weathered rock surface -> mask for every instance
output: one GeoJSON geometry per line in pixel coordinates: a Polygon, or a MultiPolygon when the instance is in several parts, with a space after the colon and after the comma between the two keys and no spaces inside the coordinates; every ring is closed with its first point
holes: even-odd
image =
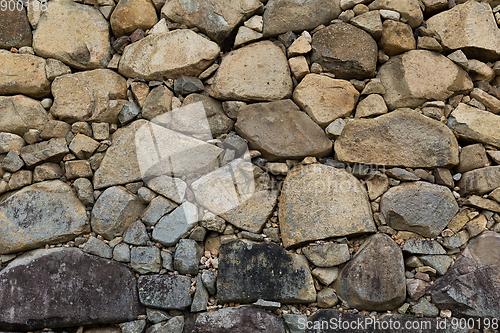
{"type": "Polygon", "coordinates": [[[410,110],[397,110],[385,115],[380,116],[374,119],[358,119],[348,122],[339,138],[335,143],[335,152],[338,159],[344,162],[420,168],[449,167],[459,163],[458,144],[455,137],[449,128],[440,122],[428,118],[410,110]]]}
{"type": "Polygon", "coordinates": [[[0,95],[7,95],[22,94],[37,98],[44,97],[50,95],[50,82],[47,78],[45,70],[46,61],[43,58],[28,54],[18,54],[0,50],[0,63],[2,63],[2,70],[0,73],[0,95]]]}
{"type": "Polygon", "coordinates": [[[280,227],[283,243],[286,248],[310,241],[327,238],[375,232],[376,230],[366,191],[355,177],[344,170],[324,165],[312,165],[294,168],[287,176],[280,197],[280,208],[279,213],[280,227]]]}
{"type": "Polygon", "coordinates": [[[149,275],[139,277],[138,282],[139,298],[141,303],[149,307],[164,309],[177,309],[182,310],[187,308],[192,304],[191,296],[189,292],[191,280],[188,276],[176,275],[171,276],[167,275],[149,275]]]}
{"type": "Polygon", "coordinates": [[[220,44],[228,37],[231,32],[245,20],[249,18],[256,12],[262,9],[262,3],[257,0],[226,0],[194,2],[187,2],[180,0],[168,1],[162,9],[162,15],[174,22],[185,24],[190,27],[196,26],[213,40],[220,44]]]}
{"type": "Polygon", "coordinates": [[[347,23],[336,23],[320,30],[313,34],[311,62],[316,62],[321,65],[324,71],[331,72],[337,77],[343,79],[363,79],[373,77],[376,69],[377,55],[377,44],[370,34],[365,31],[347,23]]]}
{"type": "Polygon", "coordinates": [[[462,255],[443,277],[435,282],[431,288],[430,293],[435,304],[440,308],[450,309],[454,315],[472,317],[498,317],[500,314],[500,307],[494,300],[500,297],[500,277],[498,268],[500,259],[500,250],[499,252],[500,237],[496,232],[486,231],[480,235],[472,239],[467,246],[462,255]]]}
{"type": "Polygon", "coordinates": [[[402,252],[397,244],[388,236],[384,234],[376,234],[371,236],[357,253],[351,261],[349,261],[342,271],[337,281],[337,290],[342,298],[346,300],[351,307],[362,310],[374,310],[378,311],[393,310],[399,307],[404,301],[406,297],[405,272],[402,252]]]}
{"type": "Polygon", "coordinates": [[[141,29],[145,31],[153,27],[158,21],[155,8],[153,4],[150,0],[120,0],[114,10],[110,18],[110,24],[114,35],[118,38],[124,35],[129,35],[137,29],[141,29]]]}
{"type": "Polygon", "coordinates": [[[374,0],[369,6],[369,10],[380,10],[378,9],[392,10],[398,12],[401,16],[407,20],[409,25],[413,28],[417,28],[421,24],[423,20],[423,14],[420,6],[418,0],[374,0]]]}
{"type": "Polygon", "coordinates": [[[18,48],[26,46],[31,46],[32,40],[31,28],[26,14],[26,10],[24,8],[21,10],[4,10],[0,11],[0,47],[5,49],[18,48]]]}
{"type": "Polygon", "coordinates": [[[500,31],[497,25],[491,8],[486,2],[468,1],[449,10],[440,13],[430,18],[427,22],[427,27],[432,30],[436,31],[442,39],[442,44],[446,50],[451,51],[459,49],[463,51],[469,58],[475,58],[487,61],[494,61],[500,59],[500,31]]]}
{"type": "Polygon", "coordinates": [[[339,265],[350,260],[351,258],[347,244],[327,243],[322,244],[315,244],[302,248],[302,252],[315,266],[320,267],[331,267],[339,265]]]}
{"type": "Polygon", "coordinates": [[[452,193],[447,187],[418,181],[391,188],[382,197],[380,203],[380,210],[384,215],[388,225],[395,230],[404,230],[414,232],[426,237],[434,238],[438,236],[456,214],[459,208],[452,193]]]}
{"type": "Polygon", "coordinates": [[[466,195],[472,193],[476,194],[481,195],[485,194],[499,187],[500,187],[500,166],[491,166],[483,168],[470,171],[463,174],[461,179],[458,185],[460,188],[462,195],[466,195]]]}
{"type": "Polygon", "coordinates": [[[8,153],[8,152],[12,150],[18,152],[19,152],[21,148],[25,146],[25,142],[22,137],[18,135],[10,133],[0,132],[0,154],[8,153]]]}
{"type": "Polygon", "coordinates": [[[210,128],[210,132],[213,138],[216,138],[223,134],[226,134],[233,129],[234,125],[234,121],[227,117],[224,111],[220,102],[210,97],[199,94],[194,93],[189,95],[185,98],[183,102],[183,106],[195,103],[201,103],[205,111],[206,119],[210,128]]]}
{"type": "Polygon", "coordinates": [[[331,1],[325,0],[314,0],[306,2],[299,0],[270,0],[267,4],[263,19],[264,29],[263,31],[265,36],[274,36],[285,33],[289,31],[300,32],[304,30],[311,30],[322,24],[326,24],[337,17],[341,13],[340,0],[335,0],[331,1]]]}
{"type": "Polygon", "coordinates": [[[272,243],[256,243],[244,240],[240,240],[221,246],[220,252],[218,277],[217,282],[218,300],[222,303],[234,302],[241,303],[253,302],[259,299],[278,301],[283,303],[298,302],[307,303],[316,301],[316,290],[305,257],[287,252],[282,248],[272,243]]]}
{"type": "Polygon", "coordinates": [[[0,328],[5,331],[12,330],[38,330],[48,327],[62,327],[86,325],[119,323],[136,319],[140,315],[146,314],[144,309],[139,302],[135,277],[130,269],[124,265],[116,262],[85,254],[78,249],[68,248],[56,248],[58,249],[40,250],[29,252],[15,260],[0,273],[0,294],[3,301],[0,305],[0,328]],[[99,289],[98,293],[91,292],[99,289]]]}
{"type": "Polygon", "coordinates": [[[59,77],[54,80],[52,86],[52,93],[54,97],[54,103],[50,110],[52,115],[61,120],[71,123],[78,121],[86,121],[116,123],[118,122],[118,113],[122,109],[110,108],[110,100],[126,100],[127,96],[127,87],[126,80],[114,71],[107,69],[97,69],[92,71],[88,71],[65,75],[59,77]]]}
{"type": "Polygon", "coordinates": [[[270,41],[261,41],[236,50],[232,51],[223,58],[220,66],[214,78],[214,83],[211,88],[211,96],[218,99],[227,100],[260,101],[266,101],[279,100],[291,97],[292,93],[292,82],[286,56],[282,50],[276,45],[270,41]]]}
{"type": "Polygon", "coordinates": [[[377,75],[385,87],[388,93],[384,94],[384,99],[389,109],[393,110],[398,108],[407,107],[413,108],[419,106],[429,100],[444,100],[455,94],[469,92],[473,87],[472,82],[466,72],[446,57],[437,53],[425,50],[412,50],[398,56],[393,57],[380,68],[377,75]]]}
{"type": "Polygon", "coordinates": [[[54,138],[47,141],[43,141],[39,143],[30,145],[23,147],[20,151],[20,155],[27,167],[31,168],[32,167],[45,162],[52,162],[56,163],[60,161],[65,155],[69,153],[69,150],[67,146],[65,138],[54,138]]]}
{"type": "Polygon", "coordinates": [[[235,127],[237,133],[247,140],[250,149],[257,149],[262,152],[262,156],[268,160],[289,159],[299,159],[308,156],[322,157],[330,154],[332,145],[331,141],[326,136],[319,126],[315,123],[290,100],[284,100],[268,103],[261,103],[245,106],[240,109],[235,127]]]}
{"type": "Polygon", "coordinates": [[[145,79],[149,81],[155,80],[160,81],[170,78],[177,78],[183,75],[190,76],[197,76],[213,62],[220,52],[220,48],[216,43],[209,41],[192,31],[184,29],[179,29],[171,32],[155,35],[150,35],[143,39],[126,47],[121,58],[119,65],[119,73],[126,77],[136,78],[137,77],[145,79]]]}
{"type": "Polygon", "coordinates": [[[111,57],[111,46],[109,40],[109,24],[97,8],[66,0],[56,0],[47,4],[47,8],[41,17],[37,27],[33,34],[33,47],[37,55],[47,58],[53,58],[59,60],[72,67],[79,69],[93,69],[106,67],[111,57]]]}
{"type": "Polygon", "coordinates": [[[89,232],[90,228],[84,205],[77,199],[70,186],[58,180],[54,180],[35,184],[24,188],[10,196],[3,199],[0,203],[0,223],[2,227],[0,234],[0,254],[17,252],[35,248],[42,245],[59,243],[71,240],[80,234],[89,232]]]}
{"type": "Polygon", "coordinates": [[[47,113],[39,101],[18,94],[17,96],[7,97],[0,96],[0,108],[2,111],[0,114],[0,131],[3,132],[13,133],[22,136],[30,129],[36,129],[41,130],[48,121],[48,117],[47,113]]]}
{"type": "Polygon", "coordinates": [[[160,219],[153,230],[152,237],[153,240],[167,246],[173,246],[194,227],[196,222],[198,222],[198,216],[197,207],[191,203],[186,202],[174,210],[171,214],[167,215],[160,219]]]}

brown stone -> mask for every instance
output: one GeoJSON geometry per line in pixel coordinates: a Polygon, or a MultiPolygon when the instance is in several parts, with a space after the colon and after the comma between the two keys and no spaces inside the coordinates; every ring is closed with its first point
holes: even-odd
{"type": "Polygon", "coordinates": [[[486,151],[482,144],[475,144],[473,145],[469,145],[462,148],[460,154],[460,160],[459,164],[456,168],[456,172],[462,173],[487,166],[489,162],[488,158],[486,154],[486,151]]]}
{"type": "Polygon", "coordinates": [[[153,27],[158,21],[155,7],[150,0],[120,0],[114,10],[110,18],[110,22],[113,33],[117,38],[125,35],[129,35],[137,29],[141,29],[145,31],[153,27]]]}
{"type": "Polygon", "coordinates": [[[369,6],[369,10],[376,10],[381,9],[392,10],[398,12],[401,16],[407,20],[409,25],[413,28],[417,28],[422,23],[423,19],[423,14],[419,4],[419,0],[374,0],[369,6]]]}
{"type": "Polygon", "coordinates": [[[0,110],[3,110],[0,114],[0,132],[6,132],[16,134],[21,136],[31,129],[41,130],[48,121],[48,117],[47,113],[39,101],[20,95],[0,97],[0,110]]]}
{"type": "Polygon", "coordinates": [[[0,48],[9,49],[13,47],[18,48],[25,46],[31,46],[32,40],[31,28],[26,13],[26,9],[24,7],[20,10],[16,9],[12,11],[10,10],[0,10],[0,48]]]}
{"type": "Polygon", "coordinates": [[[466,195],[470,193],[481,195],[485,194],[499,187],[500,187],[500,166],[491,166],[466,172],[462,177],[458,185],[460,189],[460,193],[463,195],[466,195]]]}
{"type": "Polygon", "coordinates": [[[383,24],[382,37],[381,35],[380,44],[381,48],[384,52],[386,54],[390,56],[394,56],[407,51],[411,50],[416,49],[416,42],[414,37],[412,28],[407,24],[390,20],[386,20],[383,24]]]}

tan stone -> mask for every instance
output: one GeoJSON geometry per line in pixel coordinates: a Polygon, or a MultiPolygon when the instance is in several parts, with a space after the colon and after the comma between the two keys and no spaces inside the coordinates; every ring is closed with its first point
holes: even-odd
{"type": "Polygon", "coordinates": [[[485,149],[482,144],[472,144],[474,145],[463,146],[460,152],[460,160],[459,164],[456,168],[456,172],[463,173],[475,169],[481,168],[486,166],[489,162],[485,149]]]}
{"type": "Polygon", "coordinates": [[[381,35],[380,44],[385,54],[392,56],[411,50],[416,49],[416,42],[414,37],[412,28],[407,24],[390,20],[386,20],[383,24],[382,37],[381,35]]]}
{"type": "Polygon", "coordinates": [[[18,48],[26,46],[31,46],[32,42],[32,38],[31,29],[25,9],[17,10],[5,10],[4,4],[6,4],[8,9],[8,3],[2,3],[2,9],[0,12],[0,48],[9,49],[13,47],[18,48]]]}
{"type": "Polygon", "coordinates": [[[470,95],[471,97],[476,99],[488,108],[494,113],[496,114],[500,113],[500,100],[493,96],[478,88],[474,88],[471,93],[470,95]]]}
{"type": "Polygon", "coordinates": [[[386,114],[388,110],[383,97],[377,94],[371,94],[359,102],[356,108],[355,118],[362,118],[379,115],[386,114]]]}
{"type": "Polygon", "coordinates": [[[448,9],[448,1],[446,0],[421,0],[425,7],[425,9],[424,13],[427,15],[433,15],[442,11],[448,9]]]}
{"type": "Polygon", "coordinates": [[[427,36],[419,36],[418,39],[417,49],[424,49],[437,52],[440,53],[444,50],[443,49],[441,45],[435,38],[427,36]]]}
{"type": "Polygon", "coordinates": [[[263,34],[259,32],[253,30],[245,26],[240,26],[234,42],[234,46],[235,48],[248,43],[261,39],[263,36],[263,34]]]}
{"type": "Polygon", "coordinates": [[[40,137],[45,140],[48,140],[52,138],[65,137],[69,133],[71,129],[71,125],[68,124],[62,121],[52,120],[50,120],[50,121],[46,123],[42,130],[40,134],[40,137]]]}
{"type": "Polygon", "coordinates": [[[464,196],[470,193],[481,195],[485,194],[499,187],[500,187],[500,166],[491,166],[486,168],[477,169],[464,173],[458,185],[460,189],[460,193],[464,196]]]}
{"type": "Polygon", "coordinates": [[[468,61],[468,71],[470,76],[473,81],[482,81],[491,82],[495,77],[495,73],[493,69],[483,62],[480,61],[475,59],[471,59],[469,60],[468,61]]]}
{"type": "Polygon", "coordinates": [[[145,31],[153,27],[158,21],[155,7],[150,0],[120,0],[113,12],[110,18],[110,22],[113,33],[117,38],[125,35],[129,35],[137,29],[141,29],[145,31]]]}
{"type": "Polygon", "coordinates": [[[7,97],[0,96],[0,132],[4,132],[13,133],[22,136],[30,129],[34,129],[41,130],[49,119],[47,113],[39,101],[20,95],[14,96],[5,96],[7,97]]]}
{"type": "Polygon", "coordinates": [[[93,174],[90,165],[88,161],[78,160],[74,160],[76,161],[69,161],[65,163],[65,171],[66,179],[71,180],[79,178],[91,178],[93,174]]]}
{"type": "Polygon", "coordinates": [[[143,82],[132,82],[130,85],[130,89],[135,99],[141,108],[143,107],[145,100],[147,97],[149,93],[149,85],[143,82]]]}
{"type": "Polygon", "coordinates": [[[142,115],[146,120],[151,120],[160,115],[172,110],[172,99],[174,96],[173,92],[163,85],[153,88],[149,94],[144,102],[142,110],[142,115]]]}
{"type": "Polygon", "coordinates": [[[291,71],[294,77],[300,82],[304,77],[305,76],[310,73],[308,64],[306,58],[303,56],[297,56],[299,57],[294,57],[289,59],[288,61],[290,68],[291,71]]]}
{"type": "Polygon", "coordinates": [[[18,152],[19,152],[20,149],[26,145],[26,143],[23,139],[23,138],[16,134],[0,132],[0,154],[8,153],[8,152],[12,150],[18,152]]]}
{"type": "Polygon", "coordinates": [[[351,19],[350,23],[355,26],[362,29],[371,34],[374,39],[379,40],[382,34],[382,22],[379,11],[373,10],[355,17],[351,19]]]}
{"type": "Polygon", "coordinates": [[[408,24],[413,28],[417,28],[421,24],[423,20],[423,14],[419,4],[419,0],[374,0],[369,6],[370,10],[384,9],[388,10],[392,10],[400,13],[402,17],[408,20],[408,24]]]}
{"type": "Polygon", "coordinates": [[[304,36],[300,36],[292,43],[288,49],[288,57],[292,57],[305,54],[311,51],[312,48],[309,42],[304,36]]]}
{"type": "Polygon", "coordinates": [[[70,143],[69,148],[71,152],[75,154],[79,159],[86,159],[90,157],[100,144],[93,139],[85,135],[81,134],[77,134],[70,143]]]}

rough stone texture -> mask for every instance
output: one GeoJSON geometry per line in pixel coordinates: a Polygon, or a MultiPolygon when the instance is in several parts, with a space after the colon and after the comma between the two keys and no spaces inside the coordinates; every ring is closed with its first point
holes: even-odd
{"type": "Polygon", "coordinates": [[[351,258],[347,244],[326,243],[324,244],[318,244],[310,245],[306,247],[302,248],[302,252],[315,266],[320,267],[331,267],[339,265],[350,260],[351,258]]]}
{"type": "Polygon", "coordinates": [[[197,277],[196,289],[195,293],[193,297],[193,303],[192,303],[190,311],[193,312],[197,312],[206,311],[207,309],[207,303],[209,299],[209,294],[207,290],[203,284],[201,275],[200,273],[197,277]]]}
{"type": "Polygon", "coordinates": [[[313,34],[311,62],[315,62],[321,65],[324,71],[333,73],[337,78],[346,79],[363,79],[373,77],[376,69],[377,55],[377,44],[370,34],[363,30],[346,23],[336,23],[320,30],[313,34]]]}
{"type": "Polygon", "coordinates": [[[435,304],[440,308],[450,309],[454,315],[470,317],[498,317],[500,314],[500,307],[494,300],[500,297],[500,277],[498,272],[500,257],[499,245],[500,243],[500,237],[496,232],[486,231],[479,236],[472,239],[467,246],[462,255],[443,277],[435,282],[431,288],[430,293],[435,304]]]}
{"type": "Polygon", "coordinates": [[[142,110],[142,115],[145,119],[150,120],[154,119],[156,117],[169,111],[171,111],[172,107],[172,99],[174,96],[171,90],[166,87],[162,85],[153,89],[148,95],[143,105],[142,110]]]}
{"type": "Polygon", "coordinates": [[[377,94],[371,94],[359,102],[356,108],[355,118],[362,118],[381,115],[387,113],[388,109],[382,96],[377,94]]]}
{"type": "Polygon", "coordinates": [[[376,230],[366,191],[355,177],[344,170],[324,165],[313,165],[294,168],[287,176],[281,194],[279,216],[283,245],[287,248],[309,241],[327,238],[375,232],[376,230]]]}
{"type": "Polygon", "coordinates": [[[490,166],[492,167],[487,167],[470,171],[463,174],[461,179],[458,184],[462,195],[466,195],[472,193],[476,194],[481,195],[485,194],[499,187],[500,187],[500,166],[490,166]]]}
{"type": "Polygon", "coordinates": [[[403,251],[413,254],[436,255],[442,255],[447,253],[443,248],[438,242],[434,240],[412,238],[406,240],[403,246],[403,251]]]}
{"type": "Polygon", "coordinates": [[[178,243],[174,256],[173,262],[174,270],[178,271],[181,274],[187,274],[196,275],[198,272],[198,267],[202,254],[201,249],[194,240],[190,239],[181,239],[178,243]]]}
{"type": "Polygon", "coordinates": [[[448,125],[459,139],[463,139],[468,141],[479,142],[492,145],[500,148],[500,134],[498,130],[500,123],[500,116],[494,114],[490,112],[484,111],[466,104],[460,103],[451,114],[448,121],[448,125]]]}
{"type": "Polygon", "coordinates": [[[347,123],[340,137],[336,140],[334,149],[338,160],[346,162],[418,168],[450,167],[458,164],[458,144],[456,138],[447,126],[437,121],[428,118],[410,110],[398,110],[374,119],[356,119],[347,123]]]}
{"type": "Polygon", "coordinates": [[[189,291],[191,283],[191,279],[188,276],[176,275],[171,276],[167,275],[150,275],[139,277],[138,282],[139,298],[142,304],[149,307],[171,310],[172,309],[182,310],[188,308],[191,304],[192,300],[189,291]]]}
{"type": "Polygon", "coordinates": [[[215,98],[225,100],[260,101],[268,101],[279,100],[291,97],[292,93],[292,82],[286,56],[284,52],[276,45],[270,41],[261,41],[233,51],[232,51],[223,58],[220,66],[214,78],[214,82],[211,88],[210,95],[215,98]]]}
{"type": "Polygon", "coordinates": [[[110,241],[113,237],[121,236],[130,225],[138,219],[144,207],[138,197],[130,193],[124,187],[110,187],[103,192],[96,202],[93,208],[91,224],[94,231],[110,241]]]}
{"type": "Polygon", "coordinates": [[[110,18],[111,27],[114,35],[118,38],[124,35],[129,35],[137,29],[141,29],[145,31],[153,27],[158,21],[155,8],[153,4],[150,0],[120,0],[114,10],[110,18]]]}
{"type": "Polygon", "coordinates": [[[198,222],[198,215],[196,206],[189,202],[185,202],[170,214],[165,216],[156,224],[152,234],[152,239],[166,246],[173,246],[194,227],[196,222],[198,222]]]}
{"type": "Polygon", "coordinates": [[[41,17],[37,27],[33,34],[33,47],[37,55],[47,58],[53,58],[59,60],[72,67],[79,69],[92,69],[105,67],[111,57],[111,46],[109,40],[109,24],[97,8],[66,0],[58,0],[48,3],[47,9],[41,17]]]}
{"type": "Polygon", "coordinates": [[[272,243],[256,243],[244,240],[240,240],[221,246],[220,252],[218,277],[217,282],[218,300],[222,303],[234,302],[241,303],[253,302],[260,299],[289,303],[294,302],[308,303],[316,301],[316,291],[306,260],[303,256],[289,253],[279,246],[272,243]]]}
{"type": "MultiPolygon", "coordinates": [[[[24,94],[36,98],[45,97],[50,95],[50,82],[47,78],[45,70],[46,61],[43,58],[28,54],[18,54],[0,50],[0,63],[2,63],[2,70],[0,73],[0,94],[5,95],[24,94]]],[[[0,11],[0,16],[5,15],[4,11],[0,11]]],[[[0,24],[3,24],[1,17],[0,18],[0,24]]]]}
{"type": "Polygon", "coordinates": [[[81,72],[73,74],[64,75],[55,79],[52,85],[52,92],[54,96],[54,103],[50,110],[53,115],[59,119],[71,123],[78,121],[88,121],[118,123],[118,113],[113,113],[114,109],[109,107],[110,100],[125,100],[127,96],[127,87],[125,79],[113,71],[108,69],[98,69],[91,71],[81,72]]]}
{"type": "Polygon", "coordinates": [[[352,84],[344,80],[333,79],[323,75],[313,74],[307,74],[295,89],[293,95],[294,102],[312,118],[320,127],[325,127],[333,121],[337,119],[349,116],[354,109],[358,100],[359,93],[352,84]]]}
{"type": "Polygon", "coordinates": [[[52,249],[29,252],[10,263],[8,267],[0,272],[0,294],[3,301],[0,305],[0,328],[5,331],[12,330],[40,330],[46,327],[52,328],[85,325],[119,323],[132,320],[145,313],[138,299],[136,281],[132,272],[125,265],[98,257],[87,255],[78,249],[68,248],[52,249]],[[99,289],[98,293],[90,292],[99,289]]]}
{"type": "Polygon", "coordinates": [[[384,214],[387,224],[395,230],[404,230],[414,232],[426,237],[436,238],[457,213],[459,208],[452,193],[447,187],[419,181],[391,188],[382,197],[380,203],[380,211],[384,214]]]}
{"type": "Polygon", "coordinates": [[[119,73],[126,77],[136,78],[137,77],[145,79],[149,81],[161,81],[170,78],[177,78],[184,75],[189,76],[197,76],[211,64],[219,54],[220,49],[218,45],[202,37],[190,30],[183,29],[179,29],[171,32],[155,35],[150,35],[143,39],[126,47],[120,60],[119,67],[119,73]]]}
{"type": "Polygon", "coordinates": [[[234,29],[250,17],[257,11],[262,10],[262,3],[257,0],[223,0],[195,2],[187,2],[180,0],[168,1],[161,11],[162,15],[174,22],[185,24],[189,27],[195,26],[208,35],[213,40],[220,44],[229,36],[234,29]]]}
{"type": "Polygon", "coordinates": [[[407,24],[390,20],[386,20],[383,24],[383,29],[380,41],[380,45],[385,54],[390,56],[394,56],[407,51],[411,50],[416,49],[416,41],[413,35],[413,31],[411,27],[407,24]]]}
{"type": "Polygon", "coordinates": [[[141,216],[141,220],[146,224],[151,226],[156,224],[163,216],[171,212],[175,208],[175,204],[161,196],[158,196],[151,201],[148,206],[143,212],[141,216]]]}
{"type": "Polygon", "coordinates": [[[132,224],[129,227],[126,231],[123,236],[123,241],[126,243],[139,246],[143,245],[147,245],[148,240],[149,242],[149,237],[145,226],[141,221],[137,221],[132,224]]]}
{"type": "Polygon", "coordinates": [[[136,271],[141,274],[154,273],[158,273],[161,268],[161,260],[160,249],[155,246],[139,246],[131,249],[130,260],[132,268],[136,271]]]}
{"type": "Polygon", "coordinates": [[[382,32],[382,22],[379,11],[374,10],[357,16],[350,20],[351,24],[366,31],[372,35],[376,40],[380,39],[382,32]]]}
{"type": "Polygon", "coordinates": [[[384,94],[384,99],[389,109],[392,110],[403,107],[417,107],[427,101],[434,100],[444,100],[453,95],[470,91],[473,87],[472,82],[466,72],[446,57],[437,53],[425,50],[412,50],[398,56],[393,57],[387,62],[380,67],[377,76],[385,87],[388,93],[384,94]]]}
{"type": "Polygon", "coordinates": [[[346,300],[351,307],[361,310],[372,310],[381,311],[397,309],[404,302],[406,295],[405,276],[405,272],[402,252],[397,244],[388,236],[384,234],[376,234],[371,236],[348,264],[343,269],[337,281],[337,290],[342,298],[346,300]]]}
{"type": "Polygon", "coordinates": [[[3,199],[0,203],[0,223],[2,227],[0,234],[0,254],[17,252],[35,248],[42,245],[59,243],[68,241],[83,233],[89,232],[90,228],[84,205],[77,199],[70,186],[58,180],[54,180],[35,184],[24,188],[10,196],[3,199]],[[47,207],[51,207],[50,211],[47,207]]]}
{"type": "Polygon", "coordinates": [[[12,11],[8,10],[4,10],[0,11],[0,48],[9,49],[13,47],[18,48],[25,46],[31,46],[32,40],[31,28],[26,14],[26,10],[24,8],[21,10],[16,10],[12,11]]]}
{"type": "Polygon", "coordinates": [[[18,135],[10,133],[6,133],[0,132],[0,154],[8,153],[10,151],[14,151],[19,152],[21,148],[25,146],[26,142],[23,139],[23,138],[18,135]]]}
{"type": "Polygon", "coordinates": [[[309,156],[321,157],[326,156],[331,152],[332,144],[318,125],[315,123],[290,100],[285,100],[268,103],[259,103],[245,106],[240,109],[235,127],[238,134],[248,141],[249,148],[261,151],[263,157],[269,160],[290,159],[300,159],[309,156]]]}
{"type": "Polygon", "coordinates": [[[89,254],[95,255],[104,258],[111,259],[112,257],[112,249],[105,243],[101,240],[95,237],[90,237],[88,241],[84,244],[83,251],[89,254]]]}
{"type": "Polygon", "coordinates": [[[401,16],[407,20],[409,25],[413,28],[417,28],[421,24],[423,20],[423,14],[419,4],[419,0],[375,0],[368,6],[370,10],[377,10],[382,9],[395,11],[401,14],[401,16]]]}
{"type": "Polygon", "coordinates": [[[184,198],[187,187],[185,182],[178,178],[177,178],[164,175],[149,179],[146,184],[149,188],[157,193],[162,195],[178,204],[182,203],[184,198]]]}
{"type": "Polygon", "coordinates": [[[482,144],[472,144],[474,145],[463,146],[460,152],[460,160],[459,164],[456,168],[456,172],[462,173],[487,166],[490,163],[486,154],[486,151],[482,144]]]}
{"type": "Polygon", "coordinates": [[[47,113],[39,101],[21,95],[0,97],[0,108],[2,111],[0,114],[0,131],[3,132],[13,133],[22,136],[30,129],[34,129],[41,130],[48,121],[48,117],[47,113]]]}
{"type": "Polygon", "coordinates": [[[451,51],[459,49],[465,53],[468,58],[475,58],[487,61],[494,61],[500,59],[500,31],[497,26],[491,8],[486,2],[468,1],[449,10],[440,13],[430,18],[427,22],[427,27],[432,30],[436,31],[442,39],[442,44],[446,50],[451,51]]]}
{"type": "Polygon", "coordinates": [[[65,155],[69,153],[65,138],[54,138],[48,141],[43,141],[39,143],[30,145],[23,147],[20,151],[20,156],[24,161],[27,167],[31,167],[39,164],[45,162],[52,162],[56,163],[60,161],[63,157],[65,155]]]}

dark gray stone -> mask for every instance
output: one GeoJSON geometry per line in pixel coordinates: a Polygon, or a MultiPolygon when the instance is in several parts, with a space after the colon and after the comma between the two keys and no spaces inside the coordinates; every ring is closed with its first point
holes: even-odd
{"type": "Polygon", "coordinates": [[[282,317],[291,333],[304,333],[305,331],[304,323],[307,322],[307,317],[305,314],[301,315],[295,314],[283,314],[282,317]]]}
{"type": "Polygon", "coordinates": [[[168,322],[162,323],[157,324],[150,327],[146,332],[147,333],[181,333],[183,332],[184,324],[184,317],[182,316],[177,316],[177,317],[170,318],[168,322]]]}
{"type": "Polygon", "coordinates": [[[144,330],[146,326],[146,320],[137,320],[133,321],[120,324],[121,333],[142,333],[144,330]]]}
{"type": "Polygon", "coordinates": [[[142,304],[146,306],[151,307],[170,310],[173,309],[183,310],[189,307],[192,303],[191,296],[189,292],[191,284],[191,280],[189,277],[180,275],[150,275],[139,277],[138,284],[139,294],[139,298],[142,304]]]}
{"type": "Polygon", "coordinates": [[[212,295],[216,293],[216,284],[217,278],[213,272],[208,270],[204,270],[201,275],[203,284],[207,288],[208,292],[212,295]]]}
{"type": "Polygon", "coordinates": [[[178,245],[174,254],[173,264],[174,266],[174,270],[178,271],[181,274],[189,274],[196,275],[198,272],[198,267],[202,254],[201,248],[197,244],[195,240],[189,239],[182,239],[178,241],[178,245]]]}
{"type": "Polygon", "coordinates": [[[151,273],[149,272],[158,273],[161,268],[161,260],[160,249],[155,246],[146,246],[144,247],[136,247],[132,248],[131,253],[130,259],[131,265],[133,269],[141,274],[151,273]]]}
{"type": "Polygon", "coordinates": [[[143,212],[141,216],[142,221],[147,225],[152,226],[156,224],[162,217],[170,212],[175,209],[175,204],[162,196],[158,196],[151,201],[148,206],[143,212]]]}
{"type": "Polygon", "coordinates": [[[117,261],[124,262],[129,262],[130,260],[130,250],[128,245],[124,243],[120,243],[113,248],[113,259],[117,261]]]}
{"type": "Polygon", "coordinates": [[[209,299],[209,294],[203,283],[202,279],[201,274],[197,276],[196,290],[193,298],[193,302],[192,302],[190,311],[193,312],[197,312],[206,311],[207,309],[207,303],[209,299]]]}
{"type": "Polygon", "coordinates": [[[161,310],[157,309],[147,308],[146,311],[148,319],[151,323],[156,324],[168,320],[173,317],[171,316],[166,312],[161,310]]]}
{"type": "Polygon", "coordinates": [[[141,246],[142,245],[146,245],[149,240],[149,237],[145,226],[142,222],[138,221],[132,223],[128,229],[126,231],[123,236],[123,241],[126,243],[133,245],[141,246]]]}
{"type": "Polygon", "coordinates": [[[89,254],[90,254],[109,259],[113,258],[112,257],[112,251],[110,247],[105,243],[101,240],[96,238],[97,237],[90,237],[90,239],[84,244],[83,251],[89,254]]]}
{"type": "Polygon", "coordinates": [[[204,86],[201,80],[195,77],[183,76],[181,76],[181,77],[174,80],[174,92],[178,95],[186,96],[192,93],[195,93],[200,92],[204,90],[204,86]]]}
{"type": "Polygon", "coordinates": [[[165,216],[156,224],[152,234],[152,240],[160,243],[166,246],[173,246],[178,242],[180,238],[186,235],[196,224],[195,224],[198,220],[198,216],[197,207],[190,203],[186,202],[177,208],[171,213],[165,216]]]}
{"type": "Polygon", "coordinates": [[[118,115],[118,119],[122,125],[127,123],[129,122],[137,116],[141,111],[140,107],[134,102],[130,101],[124,105],[124,106],[118,115]]]}
{"type": "Polygon", "coordinates": [[[9,151],[1,163],[1,167],[6,171],[12,173],[16,172],[21,169],[24,165],[24,163],[17,152],[15,151],[9,151]]]}
{"type": "Polygon", "coordinates": [[[10,263],[0,274],[0,330],[40,330],[46,327],[54,328],[96,324],[105,324],[118,323],[134,320],[140,315],[146,314],[143,307],[139,302],[134,274],[128,267],[120,263],[85,254],[77,248],[58,248],[57,249],[39,250],[29,252],[10,263]]]}
{"type": "Polygon", "coordinates": [[[423,256],[419,256],[420,261],[424,264],[424,265],[429,266],[435,269],[437,274],[440,275],[444,275],[448,270],[454,263],[454,260],[450,257],[446,255],[425,255],[423,256]]]}

